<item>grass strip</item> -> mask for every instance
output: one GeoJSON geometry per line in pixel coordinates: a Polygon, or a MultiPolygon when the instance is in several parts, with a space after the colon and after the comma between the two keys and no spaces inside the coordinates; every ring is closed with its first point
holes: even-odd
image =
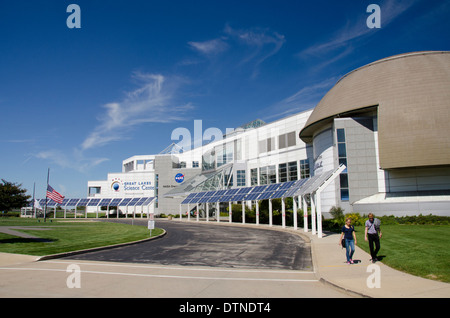
{"type": "MultiPolygon", "coordinates": [[[[149,230],[143,226],[104,222],[91,222],[81,221],[67,222],[56,220],[44,222],[39,222],[34,219],[21,219],[17,220],[9,219],[0,219],[0,226],[28,226],[31,228],[41,228],[46,230],[17,230],[17,231],[30,234],[40,239],[23,238],[2,233],[0,233],[0,252],[33,255],[39,256],[62,253],[129,242],[141,240],[150,237],[149,230]]],[[[151,236],[156,236],[162,233],[163,229],[154,229],[151,236]]]]}

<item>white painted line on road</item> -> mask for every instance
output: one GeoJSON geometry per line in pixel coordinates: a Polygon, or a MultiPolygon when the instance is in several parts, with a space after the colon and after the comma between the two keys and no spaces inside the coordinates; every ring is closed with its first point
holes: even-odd
{"type": "Polygon", "coordinates": [[[78,262],[75,260],[71,261],[45,261],[45,263],[64,264],[75,264],[93,266],[100,266],[121,267],[138,268],[161,269],[173,270],[194,271],[224,272],[230,272],[253,273],[269,273],[292,274],[314,274],[314,271],[288,270],[271,270],[249,269],[238,269],[230,268],[232,269],[208,267],[206,268],[184,267],[158,266],[159,265],[141,265],[121,264],[105,262],[106,263],[96,263],[78,262]]]}
{"type": "MultiPolygon", "coordinates": [[[[159,278],[182,279],[189,279],[216,280],[239,281],[259,281],[282,282],[320,282],[316,279],[312,280],[304,279],[306,280],[296,279],[276,279],[254,278],[240,278],[218,277],[187,276],[163,275],[146,274],[128,273],[111,272],[91,271],[81,270],[80,273],[89,274],[111,275],[126,276],[142,277],[159,278]]],[[[0,270],[25,271],[39,271],[62,272],[67,272],[66,269],[35,268],[16,268],[0,267],[0,270]]]]}

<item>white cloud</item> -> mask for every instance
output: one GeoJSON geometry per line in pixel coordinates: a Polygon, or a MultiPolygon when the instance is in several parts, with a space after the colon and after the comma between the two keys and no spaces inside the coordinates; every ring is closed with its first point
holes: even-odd
{"type": "Polygon", "coordinates": [[[355,45],[356,41],[368,36],[371,36],[375,34],[380,30],[387,27],[402,14],[414,5],[420,0],[413,1],[409,0],[404,1],[392,0],[386,0],[386,1],[379,3],[381,12],[381,29],[371,29],[367,27],[366,20],[370,13],[363,12],[360,17],[354,24],[348,23],[336,32],[324,42],[317,43],[305,49],[298,53],[298,57],[305,58],[320,56],[325,56],[330,53],[337,54],[339,58],[334,57],[334,62],[353,52],[353,49],[349,49],[349,45],[355,45]],[[344,52],[335,52],[344,48],[344,52]]]}
{"type": "Polygon", "coordinates": [[[188,43],[191,48],[203,54],[208,55],[215,55],[220,53],[224,51],[228,48],[228,44],[225,41],[225,39],[219,38],[218,39],[208,40],[210,41],[198,42],[192,42],[194,41],[188,42],[188,43]]]}
{"type": "Polygon", "coordinates": [[[175,100],[176,98],[175,93],[182,80],[175,78],[168,79],[159,74],[145,74],[136,72],[133,77],[138,83],[138,88],[130,92],[126,93],[124,98],[119,102],[114,102],[104,105],[105,112],[98,117],[99,125],[88,136],[81,145],[81,149],[85,150],[96,147],[105,145],[114,141],[123,140],[128,132],[135,127],[143,123],[167,123],[185,119],[183,115],[188,111],[193,109],[192,104],[178,104],[175,100]]]}
{"type": "Polygon", "coordinates": [[[87,158],[80,150],[74,149],[70,152],[63,152],[62,150],[52,149],[50,150],[42,151],[30,156],[35,158],[47,160],[63,168],[68,168],[76,170],[80,172],[85,172],[94,167],[110,159],[106,158],[87,158]]]}
{"type": "Polygon", "coordinates": [[[264,119],[269,119],[280,118],[305,110],[314,108],[323,97],[329,89],[331,89],[337,80],[337,77],[332,77],[321,82],[309,85],[302,88],[295,93],[269,107],[269,108],[262,111],[265,115],[264,119]]]}
{"type": "MultiPolygon", "coordinates": [[[[256,77],[259,72],[259,66],[265,61],[277,53],[281,48],[285,42],[285,37],[278,33],[267,28],[234,29],[230,25],[226,25],[221,36],[204,42],[198,42],[192,41],[187,44],[196,51],[208,57],[217,56],[225,52],[230,52],[229,56],[233,59],[232,63],[239,66],[250,65],[252,72],[252,77],[256,77]]],[[[225,60],[220,60],[221,64],[225,63],[225,60]]]]}

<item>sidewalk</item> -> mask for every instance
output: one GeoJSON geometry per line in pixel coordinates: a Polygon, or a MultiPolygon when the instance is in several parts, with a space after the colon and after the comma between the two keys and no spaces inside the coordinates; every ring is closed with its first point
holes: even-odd
{"type": "Polygon", "coordinates": [[[380,262],[375,263],[379,266],[380,278],[380,288],[368,288],[367,279],[373,285],[375,273],[374,269],[367,268],[372,264],[369,260],[370,255],[357,246],[354,254],[353,259],[361,262],[350,265],[346,263],[345,247],[343,250],[338,244],[340,235],[327,232],[323,234],[323,238],[319,238],[309,232],[305,233],[301,228],[297,231],[290,230],[290,232],[298,232],[299,235],[309,238],[311,245],[313,262],[317,276],[324,282],[361,296],[379,298],[450,298],[450,284],[417,277],[391,268],[380,262]]]}

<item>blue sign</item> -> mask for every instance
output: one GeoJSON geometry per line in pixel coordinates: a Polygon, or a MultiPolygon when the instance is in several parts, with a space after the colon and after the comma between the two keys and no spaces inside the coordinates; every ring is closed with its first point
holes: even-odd
{"type": "Polygon", "coordinates": [[[184,180],[184,175],[182,173],[178,173],[175,177],[175,181],[178,183],[182,183],[184,180]]]}

